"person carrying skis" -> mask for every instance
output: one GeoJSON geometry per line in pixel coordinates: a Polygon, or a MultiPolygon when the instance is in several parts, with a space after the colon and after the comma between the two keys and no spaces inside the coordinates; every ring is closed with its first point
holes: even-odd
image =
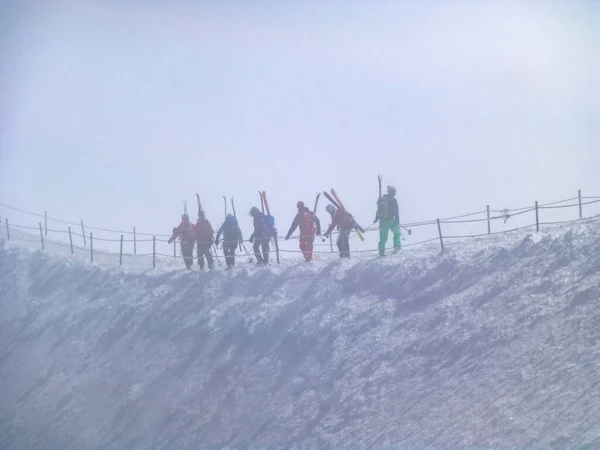
{"type": "Polygon", "coordinates": [[[342,258],[350,258],[349,236],[352,229],[357,228],[357,224],[348,212],[342,207],[336,208],[333,204],[328,204],[326,207],[327,212],[329,212],[332,217],[332,221],[324,236],[328,237],[336,226],[340,232],[337,241],[337,245],[339,252],[339,256],[342,258]]]}
{"type": "Polygon", "coordinates": [[[208,269],[213,269],[214,265],[214,261],[211,252],[211,248],[213,244],[213,236],[214,232],[211,223],[206,217],[204,210],[199,210],[197,222],[194,227],[194,235],[197,242],[198,264],[202,271],[204,267],[204,257],[206,257],[208,269]]]}
{"type": "Polygon", "coordinates": [[[235,253],[237,246],[243,242],[242,233],[238,225],[236,218],[231,214],[227,214],[224,222],[217,232],[215,244],[218,248],[221,235],[223,235],[223,249],[227,268],[230,269],[235,265],[235,253]]]}
{"type": "Polygon", "coordinates": [[[319,218],[307,207],[306,207],[302,201],[298,201],[297,206],[298,212],[285,238],[287,241],[298,226],[300,227],[299,246],[307,262],[312,261],[313,253],[313,246],[315,235],[321,236],[321,228],[319,218]]]}
{"type": "Polygon", "coordinates": [[[254,244],[253,247],[256,258],[259,265],[268,264],[269,254],[269,243],[271,236],[268,228],[266,215],[256,207],[252,207],[250,214],[253,218],[254,229],[252,234],[249,239],[249,242],[254,244]],[[262,249],[262,255],[261,252],[261,247],[262,249]]]}
{"type": "Polygon", "coordinates": [[[379,250],[380,256],[384,256],[386,244],[389,232],[391,230],[393,234],[393,240],[394,252],[397,252],[401,246],[401,234],[399,220],[399,209],[397,199],[395,198],[396,190],[393,186],[387,186],[387,194],[384,194],[378,201],[375,222],[379,221],[380,236],[379,245],[379,250]]]}
{"type": "Polygon", "coordinates": [[[181,218],[181,222],[177,227],[173,228],[173,233],[168,242],[170,244],[179,237],[180,239],[181,252],[187,269],[190,269],[193,263],[194,235],[194,231],[193,226],[189,219],[188,213],[184,213],[181,218]]]}

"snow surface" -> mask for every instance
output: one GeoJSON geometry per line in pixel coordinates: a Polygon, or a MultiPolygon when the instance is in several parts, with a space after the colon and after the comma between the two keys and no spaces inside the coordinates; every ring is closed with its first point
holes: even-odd
{"type": "Polygon", "coordinates": [[[0,247],[0,448],[25,449],[358,448],[555,448],[600,447],[600,310],[600,219],[590,219],[571,225],[545,227],[543,233],[516,232],[456,242],[442,255],[437,243],[409,249],[383,259],[367,257],[304,264],[291,261],[264,269],[245,265],[230,272],[190,272],[180,269],[181,261],[163,262],[154,270],[126,264],[122,269],[97,258],[94,264],[62,251],[41,251],[3,241],[0,247]]]}

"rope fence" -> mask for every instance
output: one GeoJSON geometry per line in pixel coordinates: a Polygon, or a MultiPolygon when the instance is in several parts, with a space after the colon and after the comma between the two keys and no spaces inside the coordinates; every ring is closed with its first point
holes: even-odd
{"type": "MultiPolygon", "coordinates": [[[[8,217],[0,217],[0,235],[10,241],[24,242],[30,244],[38,243],[43,251],[49,244],[69,249],[71,254],[88,253],[90,262],[94,262],[94,256],[114,257],[119,256],[119,266],[123,264],[124,258],[152,258],[152,267],[156,269],[157,257],[178,260],[184,259],[178,247],[178,240],[168,243],[169,234],[147,233],[137,231],[135,225],[130,232],[86,225],[82,220],[78,223],[50,217],[46,211],[42,214],[24,210],[0,203],[0,207],[38,218],[44,218],[35,225],[10,224],[8,217]],[[118,252],[97,248],[96,243],[113,243],[118,246],[118,252]],[[67,242],[46,239],[49,233],[69,238],[67,242]],[[138,246],[151,243],[152,252],[138,253],[138,246]],[[66,230],[56,227],[48,228],[48,221],[70,226],[66,230]],[[119,234],[118,238],[95,235],[94,231],[109,234],[119,234]],[[158,243],[162,249],[172,245],[172,254],[156,248],[158,243]],[[25,236],[19,235],[15,230],[24,230],[25,236]],[[39,232],[39,239],[34,238],[34,230],[39,232]],[[125,246],[131,248],[132,252],[128,252],[125,246]]],[[[583,211],[585,206],[600,203],[600,196],[582,196],[579,189],[577,197],[541,204],[536,201],[530,206],[512,209],[491,209],[488,204],[485,210],[439,219],[401,224],[401,229],[412,235],[412,229],[422,229],[427,227],[430,236],[415,242],[403,243],[401,248],[430,244],[438,240],[442,253],[445,249],[445,240],[452,240],[464,238],[477,238],[533,228],[539,233],[541,226],[545,226],[572,223],[584,219],[583,211]],[[494,230],[492,225],[501,221],[503,225],[513,218],[530,214],[531,221],[525,224],[502,230],[494,230]],[[576,209],[575,218],[550,219],[540,220],[541,210],[548,212],[567,210],[576,209]],[[483,223],[485,227],[465,233],[464,228],[458,233],[451,232],[449,228],[460,226],[480,227],[483,223]]],[[[320,255],[337,253],[331,234],[328,239],[316,237],[313,245],[314,249],[312,253],[320,255]]],[[[252,247],[248,250],[240,243],[236,257],[243,256],[254,257],[252,247]]],[[[357,254],[379,253],[379,248],[356,249],[350,251],[357,254]]],[[[214,243],[210,241],[211,253],[220,264],[221,253],[214,243]]],[[[301,254],[302,250],[281,249],[278,245],[274,248],[277,253],[292,254],[301,254]]],[[[380,230],[377,224],[371,224],[363,229],[365,234],[380,230]]],[[[299,236],[291,236],[291,240],[299,240],[299,236]]],[[[277,236],[277,241],[283,240],[284,236],[277,236]]]]}

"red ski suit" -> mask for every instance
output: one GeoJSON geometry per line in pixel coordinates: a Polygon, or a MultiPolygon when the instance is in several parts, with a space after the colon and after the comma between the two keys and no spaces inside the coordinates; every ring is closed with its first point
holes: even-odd
{"type": "Polygon", "coordinates": [[[304,256],[306,261],[312,261],[313,257],[313,245],[315,237],[315,234],[320,235],[321,233],[320,226],[320,222],[316,215],[306,207],[302,207],[302,211],[299,211],[294,220],[286,237],[287,240],[299,225],[300,231],[299,246],[304,256]]]}

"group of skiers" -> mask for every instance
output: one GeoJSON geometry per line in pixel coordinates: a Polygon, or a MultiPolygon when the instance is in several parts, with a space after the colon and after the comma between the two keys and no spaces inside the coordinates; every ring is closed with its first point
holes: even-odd
{"type": "MultiPolygon", "coordinates": [[[[243,236],[235,215],[227,214],[225,220],[218,230],[213,240],[214,232],[210,221],[206,218],[205,213],[199,206],[198,221],[192,225],[186,210],[182,216],[180,224],[174,228],[169,244],[179,237],[181,251],[187,270],[193,265],[193,256],[194,244],[197,248],[198,264],[201,270],[205,267],[205,258],[209,269],[214,268],[214,258],[211,252],[213,244],[217,250],[223,237],[222,246],[227,268],[232,268],[235,264],[236,249],[243,246],[243,236]]],[[[398,203],[396,199],[396,189],[392,186],[387,186],[387,193],[378,199],[375,223],[379,222],[380,236],[378,248],[380,255],[384,257],[389,231],[393,233],[394,253],[401,248],[401,236],[398,203]]],[[[321,236],[321,224],[319,218],[301,201],[297,201],[297,213],[285,237],[287,241],[299,227],[299,246],[306,262],[313,261],[313,247],[315,236],[321,236]]],[[[270,242],[272,238],[277,246],[277,233],[273,217],[256,207],[252,207],[249,214],[253,219],[253,232],[248,240],[253,246],[254,254],[259,265],[265,265],[269,263],[270,242]]],[[[353,229],[362,230],[348,211],[341,205],[327,204],[326,211],[331,215],[331,223],[323,235],[326,239],[337,228],[338,232],[337,245],[340,258],[350,258],[349,238],[353,229]]]]}

